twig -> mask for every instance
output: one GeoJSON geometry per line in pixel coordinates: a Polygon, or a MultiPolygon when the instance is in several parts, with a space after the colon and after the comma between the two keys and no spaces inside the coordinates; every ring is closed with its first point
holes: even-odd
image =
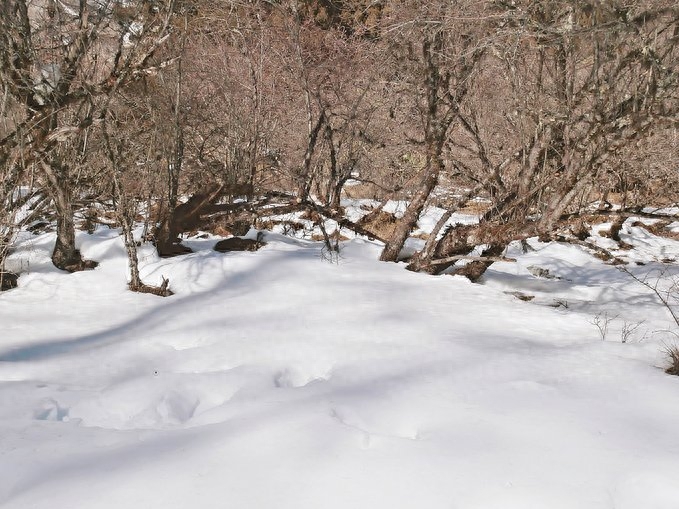
{"type": "Polygon", "coordinates": [[[679,317],[672,307],[670,301],[672,295],[672,291],[677,291],[677,282],[675,281],[673,285],[663,294],[657,287],[662,276],[666,274],[668,268],[666,268],[659,273],[654,286],[645,279],[642,279],[634,274],[625,266],[621,266],[617,269],[630,276],[634,280],[641,284],[653,292],[668,311],[677,326],[679,327],[679,317]]]}

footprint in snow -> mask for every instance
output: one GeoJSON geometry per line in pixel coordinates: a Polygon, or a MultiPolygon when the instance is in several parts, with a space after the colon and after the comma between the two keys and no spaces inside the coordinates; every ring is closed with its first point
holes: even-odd
{"type": "Polygon", "coordinates": [[[34,410],[33,415],[34,419],[46,421],[69,421],[69,409],[59,405],[57,401],[51,398],[47,398],[43,400],[38,408],[34,410]]]}

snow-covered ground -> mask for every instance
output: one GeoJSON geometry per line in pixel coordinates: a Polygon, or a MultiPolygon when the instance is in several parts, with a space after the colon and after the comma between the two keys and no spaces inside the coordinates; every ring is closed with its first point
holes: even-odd
{"type": "MultiPolygon", "coordinates": [[[[125,290],[126,259],[118,231],[104,229],[78,238],[84,256],[102,262],[96,270],[72,274],[56,271],[48,261],[53,237],[24,235],[12,262],[26,270],[17,289],[0,294],[0,508],[227,509],[439,509],[676,509],[679,505],[679,380],[664,373],[663,343],[671,343],[676,326],[648,288],[576,247],[530,241],[534,251],[509,250],[516,263],[496,263],[478,285],[460,277],[415,275],[398,264],[378,263],[379,244],[357,238],[343,243],[339,260],[325,261],[320,244],[267,233],[267,246],[257,252],[220,254],[212,251],[216,238],[187,241],[196,253],[168,260],[157,259],[150,248],[142,248],[142,277],[151,284],[166,276],[175,295],[166,299],[125,290]],[[595,324],[608,326],[605,336],[595,324]]],[[[679,244],[626,224],[623,239],[637,247],[625,255],[646,264],[630,266],[638,276],[654,277],[652,259],[679,256],[679,244]]]]}

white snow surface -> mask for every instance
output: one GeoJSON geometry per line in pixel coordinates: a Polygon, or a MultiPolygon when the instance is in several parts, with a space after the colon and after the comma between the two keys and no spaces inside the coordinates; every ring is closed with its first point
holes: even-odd
{"type": "MultiPolygon", "coordinates": [[[[126,257],[118,231],[102,229],[77,237],[84,256],[101,262],[96,270],[66,275],[49,264],[53,235],[24,235],[11,262],[25,270],[17,289],[0,294],[0,508],[171,509],[313,509],[455,509],[676,509],[679,505],[679,380],[664,373],[663,343],[672,343],[672,319],[647,288],[576,247],[530,241],[534,251],[509,250],[518,262],[494,264],[479,286],[460,277],[417,275],[396,264],[378,262],[380,244],[360,239],[346,241],[335,264],[323,259],[321,244],[270,233],[259,252],[219,254],[211,250],[217,239],[189,240],[196,253],[172,259],[159,260],[148,246],[141,249],[142,277],[151,284],[166,276],[175,295],[165,299],[126,290],[126,257]],[[603,340],[593,322],[595,316],[610,318],[609,334],[603,340]],[[624,344],[620,338],[625,323],[640,325],[624,344]],[[550,278],[531,275],[534,265],[549,270],[550,278]],[[517,299],[511,290],[535,296],[530,303],[517,299]]],[[[679,253],[678,243],[652,236],[641,227],[625,227],[625,240],[636,245],[627,255],[648,264],[632,268],[641,277],[655,269],[653,257],[679,253]]]]}

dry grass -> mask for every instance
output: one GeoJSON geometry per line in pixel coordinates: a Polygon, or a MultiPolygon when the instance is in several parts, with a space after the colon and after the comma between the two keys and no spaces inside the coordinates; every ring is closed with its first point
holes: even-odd
{"type": "Polygon", "coordinates": [[[373,183],[366,183],[363,182],[359,183],[355,183],[351,185],[345,185],[342,190],[345,197],[351,199],[372,199],[376,200],[381,199],[384,194],[383,190],[373,183]]]}
{"type": "MultiPolygon", "coordinates": [[[[336,230],[328,234],[329,239],[332,241],[343,241],[350,240],[349,238],[339,233],[339,230],[336,230]]],[[[325,241],[325,237],[321,234],[314,234],[311,236],[311,240],[316,241],[325,241]]]]}
{"type": "Polygon", "coordinates": [[[254,227],[259,230],[273,231],[276,226],[282,226],[284,232],[291,233],[295,233],[305,229],[306,225],[293,219],[288,220],[284,220],[264,218],[264,219],[259,218],[254,221],[254,227]]]}
{"type": "Polygon", "coordinates": [[[393,234],[397,221],[393,214],[385,212],[384,210],[377,210],[368,214],[361,219],[358,224],[377,237],[384,239],[390,238],[393,234]]]}
{"type": "Polygon", "coordinates": [[[317,211],[309,209],[305,210],[299,215],[299,219],[308,220],[309,220],[315,223],[320,223],[318,222],[323,221],[323,217],[317,211]]]}
{"type": "Polygon", "coordinates": [[[491,205],[491,201],[471,200],[461,208],[457,211],[462,214],[472,215],[476,216],[485,214],[489,209],[491,205]]]}
{"type": "Polygon", "coordinates": [[[640,221],[637,221],[632,224],[632,226],[639,227],[643,228],[648,231],[654,235],[666,238],[673,240],[679,240],[679,232],[672,231],[667,228],[671,223],[672,221],[660,220],[656,222],[651,224],[647,224],[640,221]]]}
{"type": "Polygon", "coordinates": [[[668,374],[672,375],[679,376],[679,346],[675,345],[665,347],[665,353],[669,362],[669,367],[664,371],[668,374]]]}

